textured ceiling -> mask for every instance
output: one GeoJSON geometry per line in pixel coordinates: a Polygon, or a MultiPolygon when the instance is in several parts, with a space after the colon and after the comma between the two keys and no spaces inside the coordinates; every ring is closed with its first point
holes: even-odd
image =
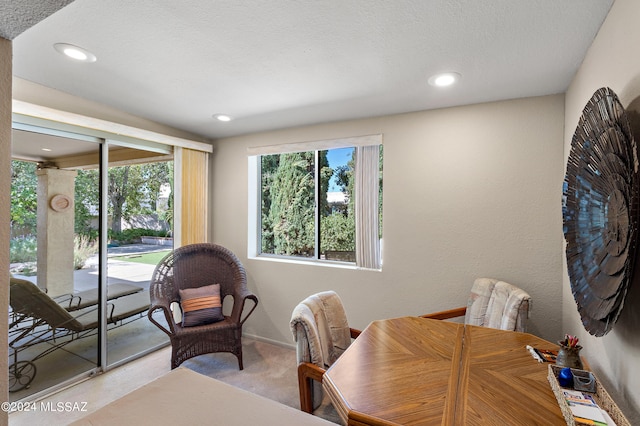
{"type": "Polygon", "coordinates": [[[567,88],[614,0],[323,0],[181,0],[82,0],[70,4],[14,39],[14,75],[56,89],[209,138],[215,138],[286,127],[515,98],[561,93],[567,88]],[[88,65],[67,60],[53,49],[54,42],[72,43],[92,51],[99,60],[88,65]],[[426,84],[430,74],[453,70],[463,75],[457,86],[439,90],[426,84]],[[227,124],[214,121],[211,115],[224,112],[236,118],[227,124]]]}
{"type": "Polygon", "coordinates": [[[73,1],[74,0],[0,0],[0,37],[11,40],[26,30],[42,20],[73,1]]]}

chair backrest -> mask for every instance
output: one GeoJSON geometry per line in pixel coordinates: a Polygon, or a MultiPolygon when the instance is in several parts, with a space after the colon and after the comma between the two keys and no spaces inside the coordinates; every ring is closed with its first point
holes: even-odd
{"type": "Polygon", "coordinates": [[[293,311],[290,324],[294,339],[297,343],[298,362],[309,362],[326,369],[344,352],[351,342],[350,331],[343,305],[338,295],[333,291],[326,291],[309,296],[297,305],[293,311]]]}
{"type": "Polygon", "coordinates": [[[209,243],[200,243],[179,247],[166,256],[155,268],[150,285],[150,293],[154,296],[172,302],[180,301],[179,290],[189,288],[195,288],[213,284],[220,284],[220,295],[222,301],[228,295],[234,296],[234,300],[242,303],[242,298],[235,296],[242,293],[246,287],[246,272],[238,258],[230,251],[224,247],[209,243]]]}
{"type": "MultiPolygon", "coordinates": [[[[325,291],[307,297],[294,308],[290,322],[290,326],[296,345],[297,363],[308,362],[316,365],[324,369],[330,367],[351,343],[351,334],[342,302],[338,295],[333,291],[325,291]]],[[[313,408],[319,406],[322,400],[322,384],[314,381],[312,391],[313,408]]]]}
{"type": "Polygon", "coordinates": [[[522,332],[526,331],[526,320],[528,319],[531,302],[531,298],[528,293],[513,285],[496,279],[486,278],[477,278],[473,284],[466,312],[465,323],[498,329],[522,332]]]}
{"type": "MultiPolygon", "coordinates": [[[[15,312],[34,318],[43,320],[53,328],[65,328],[74,331],[81,331],[85,329],[85,325],[79,321],[33,283],[26,280],[10,277],[10,305],[15,312]]],[[[95,317],[97,324],[97,313],[95,317]]]]}

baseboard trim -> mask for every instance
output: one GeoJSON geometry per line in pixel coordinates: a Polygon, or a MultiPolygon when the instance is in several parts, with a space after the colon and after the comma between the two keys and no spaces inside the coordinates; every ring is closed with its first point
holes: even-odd
{"type": "Polygon", "coordinates": [[[296,348],[295,344],[289,344],[279,341],[259,336],[253,334],[243,333],[243,336],[249,338],[266,343],[273,344],[273,345],[295,350],[296,348]]]}

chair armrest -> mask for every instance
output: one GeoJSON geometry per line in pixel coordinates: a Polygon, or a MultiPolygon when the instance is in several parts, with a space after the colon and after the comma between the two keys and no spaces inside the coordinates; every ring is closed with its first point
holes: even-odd
{"type": "Polygon", "coordinates": [[[69,294],[64,294],[51,298],[61,305],[68,303],[65,309],[78,308],[81,302],[81,297],[71,293],[67,293],[69,294]]]}
{"type": "Polygon", "coordinates": [[[243,324],[256,308],[258,304],[258,297],[246,290],[240,292],[233,295],[233,308],[231,314],[231,319],[235,322],[241,325],[243,324]],[[242,316],[246,300],[251,300],[253,303],[253,305],[246,315],[242,316]]]}
{"type": "Polygon", "coordinates": [[[461,308],[456,308],[444,311],[441,311],[429,314],[422,315],[419,317],[424,318],[440,320],[454,318],[464,316],[466,313],[466,307],[459,307],[461,308]]]}
{"type": "Polygon", "coordinates": [[[244,303],[247,299],[252,300],[254,304],[248,313],[241,319],[240,324],[242,325],[251,314],[256,308],[258,304],[258,300],[256,295],[250,294],[245,297],[243,301],[243,310],[244,308],[244,303]]]}
{"type": "Polygon", "coordinates": [[[326,370],[312,363],[308,362],[301,362],[298,366],[299,377],[301,376],[320,382],[322,381],[322,378],[326,370]]]}
{"type": "Polygon", "coordinates": [[[79,307],[79,306],[82,301],[82,300],[81,296],[78,296],[72,295],[69,300],[69,304],[68,308],[77,307],[75,308],[79,307]],[[77,298],[77,302],[75,302],[76,300],[77,298]]]}
{"type": "Polygon", "coordinates": [[[151,305],[147,313],[149,320],[165,333],[170,336],[174,335],[176,331],[175,328],[175,322],[171,311],[167,305],[161,304],[151,305]],[[163,312],[166,321],[169,326],[169,330],[162,324],[156,321],[153,317],[153,313],[158,310],[163,312]]]}
{"type": "Polygon", "coordinates": [[[55,296],[54,296],[50,298],[56,301],[56,302],[60,304],[69,299],[73,298],[73,295],[70,293],[64,293],[66,294],[62,294],[55,296]]]}
{"type": "Polygon", "coordinates": [[[311,385],[310,380],[314,380],[321,383],[325,370],[322,368],[308,362],[301,362],[298,366],[298,379],[301,410],[308,413],[313,413],[313,404],[311,392],[311,385]]]}
{"type": "Polygon", "coordinates": [[[107,323],[115,323],[113,316],[115,308],[115,306],[113,303],[109,302],[108,301],[106,305],[107,313],[107,323]]]}

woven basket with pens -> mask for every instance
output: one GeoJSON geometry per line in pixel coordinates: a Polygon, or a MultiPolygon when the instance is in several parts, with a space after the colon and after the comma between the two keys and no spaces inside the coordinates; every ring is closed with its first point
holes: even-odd
{"type": "MultiPolygon", "coordinates": [[[[595,385],[595,392],[591,394],[593,398],[600,408],[606,411],[617,426],[632,426],[612,399],[606,390],[598,381],[596,376],[592,372],[589,380],[582,380],[585,382],[592,380],[595,385]]],[[[551,363],[548,368],[548,380],[555,395],[566,422],[568,426],[580,425],[584,425],[588,423],[577,422],[564,396],[560,385],[557,378],[559,373],[562,368],[551,363]]]]}

